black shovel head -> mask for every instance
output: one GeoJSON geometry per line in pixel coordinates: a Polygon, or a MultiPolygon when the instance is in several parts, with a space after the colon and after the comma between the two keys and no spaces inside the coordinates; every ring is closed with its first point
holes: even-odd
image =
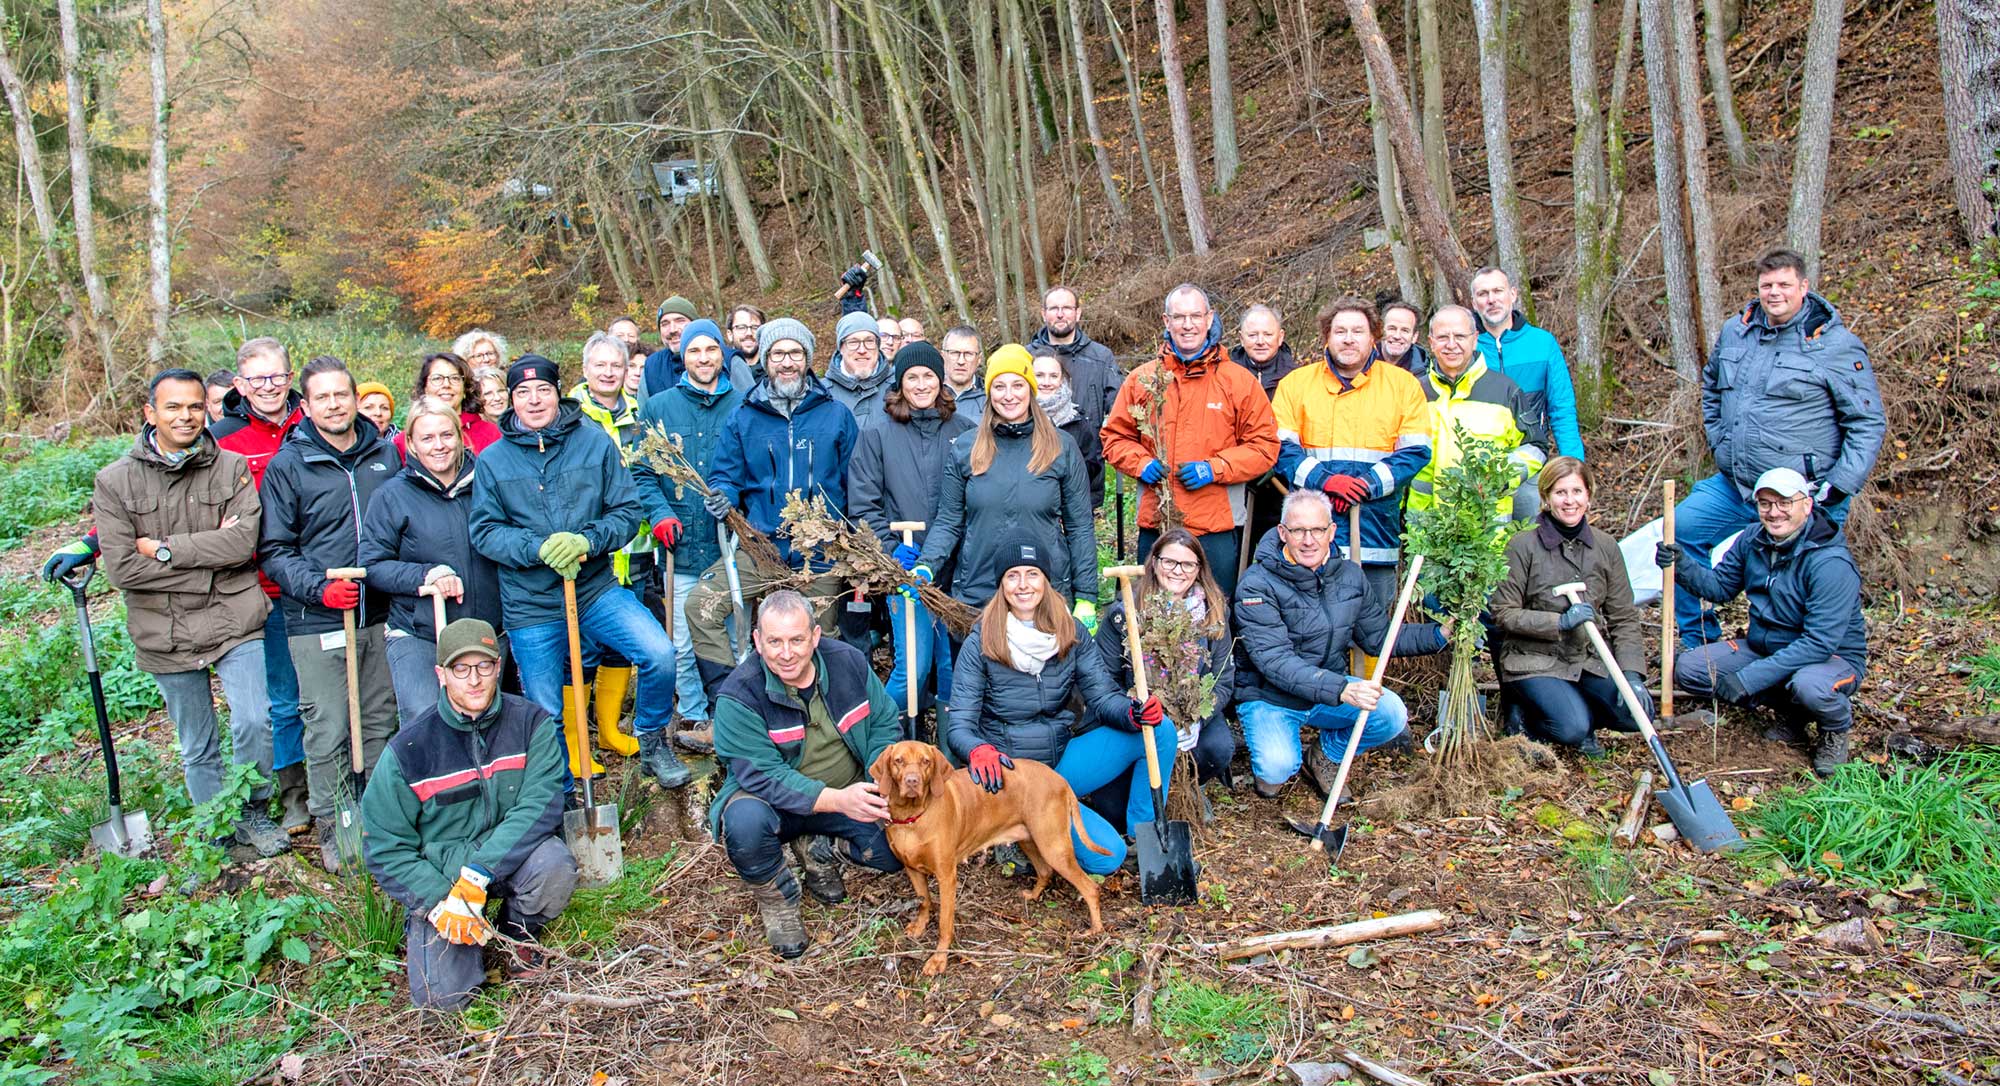
{"type": "Polygon", "coordinates": [[[1190,827],[1183,821],[1155,821],[1135,824],[1134,835],[1137,851],[1141,901],[1146,904],[1189,905],[1196,901],[1199,867],[1193,859],[1190,827]]]}
{"type": "Polygon", "coordinates": [[[1667,814],[1672,824],[1685,840],[1703,853],[1734,850],[1743,846],[1743,840],[1722,804],[1705,781],[1696,781],[1654,792],[1654,799],[1667,814]]]}

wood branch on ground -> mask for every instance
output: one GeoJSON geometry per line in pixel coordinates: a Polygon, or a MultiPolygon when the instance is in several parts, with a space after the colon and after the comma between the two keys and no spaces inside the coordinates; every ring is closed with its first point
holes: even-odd
{"type": "Polygon", "coordinates": [[[1649,770],[1642,770],[1638,775],[1624,814],[1613,835],[1615,841],[1628,846],[1636,844],[1642,830],[1642,822],[1650,801],[1654,774],[1649,770]]]}
{"type": "Polygon", "coordinates": [[[1289,949],[1327,949],[1378,939],[1427,933],[1450,925],[1449,915],[1437,910],[1422,910],[1413,912],[1325,927],[1267,934],[1211,946],[1224,962],[1289,949]]]}

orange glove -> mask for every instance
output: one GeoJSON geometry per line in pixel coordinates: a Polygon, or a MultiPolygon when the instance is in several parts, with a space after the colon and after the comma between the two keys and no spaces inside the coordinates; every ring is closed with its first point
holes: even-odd
{"type": "Polygon", "coordinates": [[[458,879],[447,896],[428,913],[428,920],[447,941],[459,945],[486,945],[494,936],[494,930],[484,917],[483,910],[487,900],[486,890],[491,875],[475,865],[463,866],[458,879]]]}

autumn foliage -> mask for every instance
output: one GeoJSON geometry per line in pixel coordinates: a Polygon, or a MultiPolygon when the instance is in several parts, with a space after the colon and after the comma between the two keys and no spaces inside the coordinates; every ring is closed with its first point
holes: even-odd
{"type": "Polygon", "coordinates": [[[498,318],[516,316],[531,305],[529,282],[541,272],[531,266],[504,240],[505,226],[483,228],[461,216],[442,226],[417,232],[410,248],[386,260],[395,288],[411,308],[423,333],[446,339],[468,328],[495,323],[498,318]]]}

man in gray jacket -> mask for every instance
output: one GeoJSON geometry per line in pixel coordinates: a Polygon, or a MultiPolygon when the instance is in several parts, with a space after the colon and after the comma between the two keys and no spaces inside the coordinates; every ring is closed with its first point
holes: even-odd
{"type": "MultiPolygon", "coordinates": [[[[1702,376],[1703,419],[1718,473],[1696,483],[1677,507],[1677,542],[1687,559],[1709,567],[1711,550],[1730,535],[1759,523],[1753,488],[1760,475],[1780,467],[1797,471],[1812,485],[1817,506],[1837,525],[1845,522],[1848,498],[1864,487],[1886,432],[1883,408],[1865,345],[1845,327],[1835,307],[1811,290],[1801,255],[1777,248],[1757,261],[1757,297],[1721,330],[1702,376]]],[[[1720,622],[1693,592],[1676,598],[1676,618],[1684,646],[1691,648],[1721,639],[1720,622]]]]}

